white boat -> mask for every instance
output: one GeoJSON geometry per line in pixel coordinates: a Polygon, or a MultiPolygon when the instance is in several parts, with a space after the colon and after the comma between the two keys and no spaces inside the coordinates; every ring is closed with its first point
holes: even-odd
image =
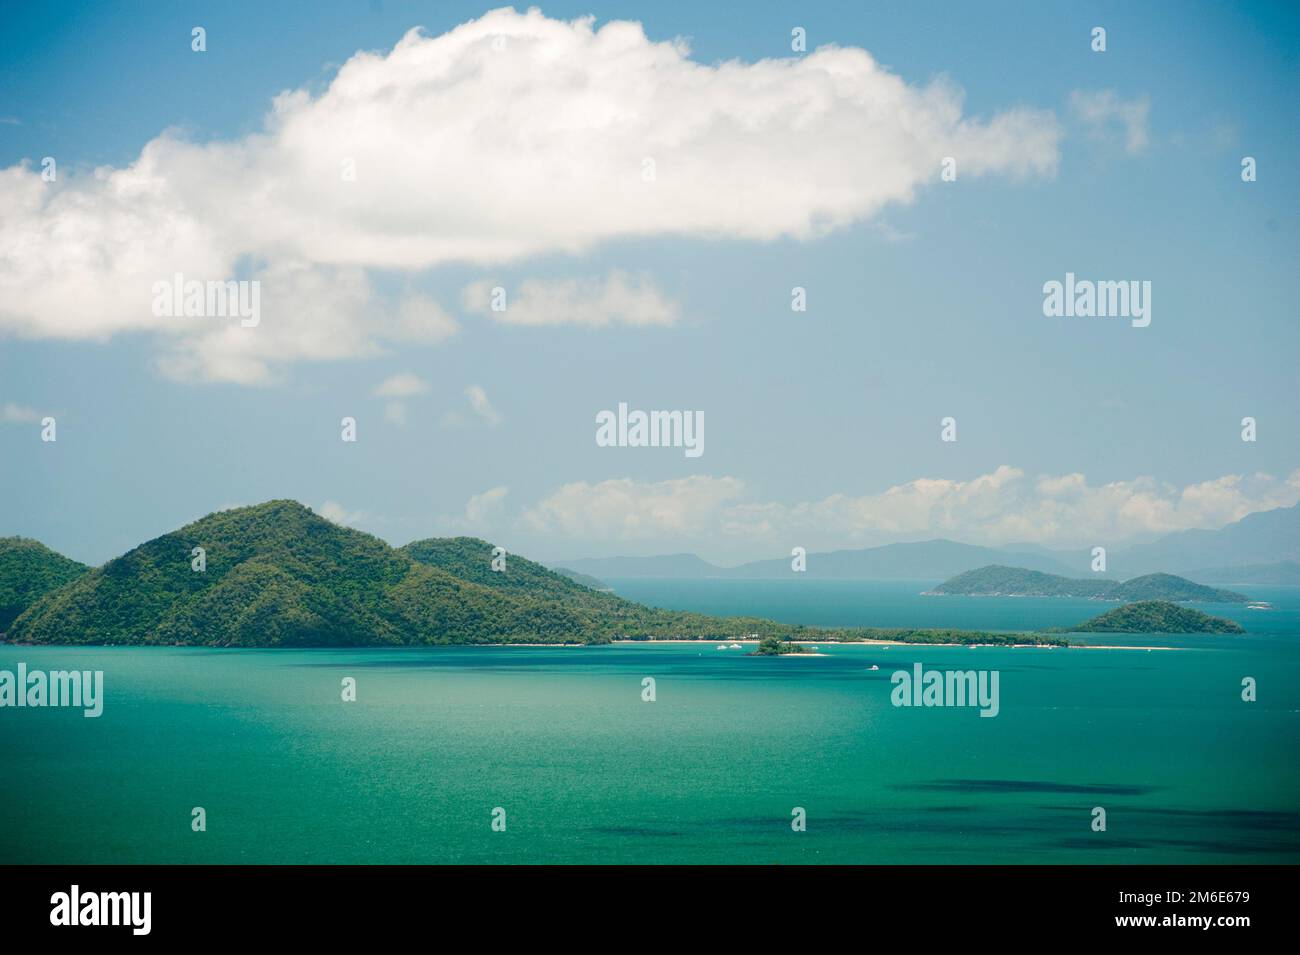
{"type": "Polygon", "coordinates": [[[725,644],[719,644],[716,649],[719,650],[724,650],[728,649],[727,645],[725,644]]]}
{"type": "Polygon", "coordinates": [[[742,649],[741,645],[737,643],[733,643],[730,648],[733,649],[742,649]]]}
{"type": "Polygon", "coordinates": [[[874,664],[868,669],[872,671],[877,671],[879,670],[879,666],[874,664]]]}

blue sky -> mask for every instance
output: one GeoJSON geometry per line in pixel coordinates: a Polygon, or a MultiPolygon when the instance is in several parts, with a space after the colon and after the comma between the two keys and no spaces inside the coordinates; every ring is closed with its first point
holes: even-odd
{"type": "MultiPolygon", "coordinates": [[[[572,132],[572,216],[556,214],[533,170],[556,159],[554,141],[511,140],[497,117],[524,93],[475,84],[526,82],[533,112],[589,114],[577,77],[601,90],[601,108],[649,113],[635,79],[659,83],[638,42],[526,48],[549,64],[544,77],[514,38],[515,79],[478,78],[466,53],[462,98],[400,70],[389,51],[415,25],[433,39],[483,15],[489,5],[379,3],[46,5],[11,9],[0,44],[0,171],[9,170],[0,206],[0,409],[0,533],[33,536],[92,563],[220,507],[290,496],[398,544],[431,534],[476,533],[541,559],[690,550],[725,563],[780,555],[796,545],[819,549],[941,536],[981,543],[1106,544],[1225,521],[1300,499],[1300,407],[1295,399],[1297,258],[1297,12],[1286,4],[1040,4],[756,5],[744,14],[705,4],[545,4],[561,41],[575,17],[640,21],[649,42],[686,38],[690,53],[665,65],[714,107],[693,112],[692,96],[651,117],[650,139],[688,117],[681,150],[664,159],[657,192],[615,223],[619,192],[583,197],[583,182],[608,184],[604,136],[572,132]],[[327,285],[317,298],[282,295],[256,330],[257,360],[233,366],[225,345],[137,320],[105,260],[127,264],[158,228],[188,229],[197,220],[194,262],[234,260],[238,278],[287,263],[362,258],[373,301],[335,316],[342,287],[327,285]],[[1054,129],[1048,146],[1019,129],[970,141],[949,184],[913,136],[858,135],[856,109],[904,84],[910,126],[943,120],[923,91],[942,77],[963,120],[997,131],[996,117],[1020,110],[1030,132],[1054,129]],[[883,73],[859,78],[807,137],[751,63],[811,55],[824,44],[867,50],[883,73]],[[388,142],[386,185],[364,166],[362,204],[311,193],[320,181],[274,166],[285,155],[326,158],[342,115],[388,142]],[[1043,316],[1041,286],[1069,271],[1085,278],[1152,282],[1152,322],[1043,316]],[[617,406],[703,411],[707,450],[596,447],[594,415],[617,406]],[[476,281],[518,292],[528,283],[572,283],[565,313],[504,322],[475,310],[464,293],[476,281]],[[668,319],[588,325],[570,318],[618,274],[672,311],[668,319]],[[166,129],[174,130],[145,179],[180,196],[163,210],[95,183],[96,167],[127,170],[166,129]],[[482,181],[441,176],[415,142],[459,143],[482,181]],[[806,194],[844,221],[804,234],[784,198],[806,194]],[[49,256],[98,232],[88,251],[33,284],[31,249],[49,256]],[[336,72],[360,50],[372,51],[343,107],[326,109],[336,72]],[[374,330],[411,298],[428,304],[419,336],[374,330]],[[275,96],[304,90],[280,133],[264,124],[275,96]],[[749,151],[742,169],[704,189],[733,140],[749,151]],[[43,156],[58,159],[58,184],[37,186],[43,156]],[[343,415],[358,418],[358,442],[339,441],[343,415]],[[483,249],[429,251],[440,235],[483,249]],[[790,51],[791,28],[807,29],[808,54],[790,51]],[[958,441],[939,441],[939,420],[957,418],[958,441]],[[1257,158],[1258,182],[1241,182],[1241,157],[1257,158]],[[769,119],[736,139],[752,105],[769,119]],[[40,441],[42,416],[56,416],[58,441],[40,441]],[[808,311],[790,311],[791,287],[807,288],[808,311]],[[1089,30],[1107,28],[1107,52],[1090,50],[1089,30]],[[189,49],[193,26],[207,29],[207,52],[189,49]],[[1240,420],[1257,418],[1258,441],[1242,442],[1240,420]],[[1079,103],[1117,104],[1093,120],[1079,103]],[[303,303],[295,326],[281,313],[285,303],[303,303]],[[987,174],[962,174],[976,152],[987,174]],[[889,187],[901,168],[921,182],[889,187]],[[1051,167],[1018,168],[1030,153],[1051,167]],[[403,261],[409,241],[426,261],[403,261]],[[674,169],[706,170],[680,183],[674,169]]],[[[171,275],[164,253],[143,274],[171,275]]]]}

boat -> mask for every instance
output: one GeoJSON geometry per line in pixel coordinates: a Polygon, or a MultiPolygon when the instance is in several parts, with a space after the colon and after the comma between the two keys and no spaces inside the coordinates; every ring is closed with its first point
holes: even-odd
{"type": "Polygon", "coordinates": [[[732,649],[742,649],[741,645],[737,643],[733,643],[730,647],[732,649]]]}
{"type": "Polygon", "coordinates": [[[874,664],[868,668],[871,671],[877,671],[879,670],[879,666],[874,664]]]}
{"type": "Polygon", "coordinates": [[[725,650],[729,647],[725,644],[719,644],[716,649],[719,650],[725,650]]]}

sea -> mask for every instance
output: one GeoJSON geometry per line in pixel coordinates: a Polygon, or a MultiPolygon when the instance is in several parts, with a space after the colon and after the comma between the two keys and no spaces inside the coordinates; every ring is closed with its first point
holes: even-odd
{"type": "MultiPolygon", "coordinates": [[[[25,647],[0,644],[0,670],[102,670],[103,714],[91,719],[75,708],[0,708],[0,863],[917,864],[1296,863],[1300,857],[1300,588],[1243,588],[1273,609],[1193,605],[1244,624],[1241,636],[1077,635],[1071,639],[1112,648],[1025,648],[818,644],[818,656],[759,657],[715,643],[640,643],[593,647],[470,647],[334,650],[235,650],[158,647],[25,647]],[[969,706],[895,706],[891,675],[922,669],[997,672],[1000,701],[995,718],[969,706]]],[[[1071,625],[1115,606],[1083,599],[920,596],[934,581],[864,581],[610,580],[620,595],[658,606],[827,626],[891,626],[1015,630],[1071,625]]]]}

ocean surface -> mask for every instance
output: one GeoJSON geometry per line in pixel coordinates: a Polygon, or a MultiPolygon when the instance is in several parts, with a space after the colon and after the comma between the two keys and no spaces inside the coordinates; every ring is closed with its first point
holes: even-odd
{"type": "MultiPolygon", "coordinates": [[[[0,647],[0,668],[103,670],[105,705],[97,720],[72,709],[0,709],[0,863],[1300,863],[1300,589],[1248,588],[1275,609],[1199,605],[1245,624],[1247,636],[1082,638],[1099,643],[1175,649],[1033,649],[821,645],[822,657],[757,658],[710,643],[566,648],[515,647],[329,651],[0,647]],[[889,674],[919,662],[926,668],[999,671],[1000,711],[991,719],[968,707],[894,707],[889,674]],[[343,678],[357,680],[357,702],[340,701],[343,678]],[[1257,680],[1257,702],[1240,699],[1245,676],[1257,680]],[[191,831],[192,808],[206,809],[206,832],[191,831]],[[1106,832],[1091,829],[1096,806],[1106,811],[1106,832]],[[796,806],[806,813],[806,832],[790,828],[796,806]],[[655,679],[655,702],[641,699],[646,676],[655,679]],[[505,832],[491,827],[497,807],[505,810],[505,832]]],[[[919,597],[929,582],[617,580],[619,594],[662,606],[826,625],[949,626],[1003,630],[1068,625],[1113,606],[1083,599],[919,597]]]]}

